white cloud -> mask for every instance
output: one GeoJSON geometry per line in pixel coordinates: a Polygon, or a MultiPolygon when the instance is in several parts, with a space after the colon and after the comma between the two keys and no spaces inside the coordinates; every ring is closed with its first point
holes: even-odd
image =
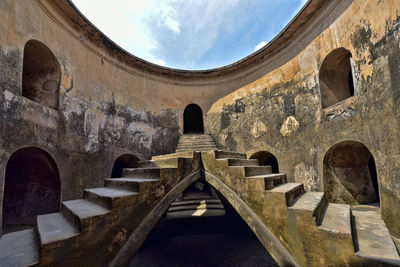
{"type": "Polygon", "coordinates": [[[256,51],[264,47],[267,43],[268,42],[263,41],[261,42],[255,46],[254,51],[256,51]]]}
{"type": "Polygon", "coordinates": [[[213,0],[205,0],[201,1],[195,0],[185,0],[176,5],[176,11],[179,15],[177,18],[181,25],[181,37],[180,41],[184,43],[185,49],[182,51],[181,56],[186,63],[186,67],[191,67],[190,65],[199,59],[211,48],[212,48],[223,30],[234,27],[233,22],[226,19],[230,17],[234,16],[234,12],[240,3],[240,0],[221,0],[217,1],[213,0]]]}
{"type": "Polygon", "coordinates": [[[174,33],[179,35],[180,29],[180,23],[175,19],[176,13],[170,4],[178,0],[150,0],[142,1],[116,0],[112,1],[106,0],[97,0],[94,6],[92,0],[72,0],[78,9],[97,27],[106,35],[116,43],[136,56],[152,61],[157,60],[153,51],[161,47],[150,27],[154,26],[148,24],[148,18],[155,14],[158,19],[160,24],[164,25],[174,33]]]}
{"type": "Polygon", "coordinates": [[[162,66],[165,66],[165,61],[161,59],[154,59],[156,60],[151,60],[152,63],[162,66]]]}
{"type": "MultiPolygon", "coordinates": [[[[112,40],[134,55],[159,65],[170,65],[172,61],[181,61],[181,68],[196,68],[196,64],[205,58],[204,57],[217,43],[219,38],[227,42],[226,47],[237,40],[227,35],[240,31],[240,28],[259,6],[274,0],[260,0],[256,3],[237,0],[127,0],[97,0],[95,5],[92,0],[72,0],[81,12],[95,25],[112,40]]],[[[246,33],[239,38],[248,39],[252,32],[252,27],[248,27],[246,33]]],[[[257,51],[267,44],[264,40],[253,48],[257,51]]],[[[308,0],[299,0],[304,4],[308,0]]],[[[252,45],[249,46],[247,51],[252,49],[252,45]]],[[[229,50],[229,46],[224,49],[229,50]]],[[[284,0],[290,2],[293,0],[284,0]]]]}
{"type": "Polygon", "coordinates": [[[176,18],[177,16],[176,11],[170,4],[172,3],[165,3],[158,9],[160,10],[154,9],[152,10],[156,10],[153,12],[158,12],[158,23],[159,25],[163,25],[170,29],[173,33],[178,34],[180,33],[180,23],[176,18]]]}

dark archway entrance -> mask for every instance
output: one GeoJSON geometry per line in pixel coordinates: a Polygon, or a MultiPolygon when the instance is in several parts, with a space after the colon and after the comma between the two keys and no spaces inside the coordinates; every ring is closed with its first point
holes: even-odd
{"type": "Polygon", "coordinates": [[[341,101],[349,97],[354,95],[354,84],[350,58],[352,57],[351,52],[343,48],[337,48],[329,53],[322,63],[319,74],[319,79],[322,107],[325,108],[341,101]]]}
{"type": "Polygon", "coordinates": [[[7,164],[6,169],[3,203],[3,230],[7,232],[18,230],[27,226],[34,226],[36,221],[36,215],[58,212],[60,209],[60,195],[61,189],[59,173],[54,159],[45,151],[35,147],[27,147],[19,150],[12,154],[7,164]]]}
{"type": "Polygon", "coordinates": [[[59,89],[61,73],[59,64],[56,58],[49,48],[40,42],[35,40],[31,40],[26,43],[24,53],[22,83],[22,95],[25,97],[43,105],[56,109],[58,108],[59,96],[59,89]]]}
{"type": "Polygon", "coordinates": [[[375,202],[379,201],[378,178],[374,158],[366,146],[361,143],[354,141],[345,141],[335,145],[329,149],[324,158],[324,186],[327,196],[331,201],[352,204],[362,204],[375,202]]]}
{"type": "Polygon", "coordinates": [[[139,159],[135,156],[131,154],[124,154],[120,156],[115,160],[112,170],[111,178],[118,178],[122,176],[122,170],[125,168],[137,168],[139,159]]]}
{"type": "Polygon", "coordinates": [[[184,134],[202,134],[204,133],[203,114],[201,109],[198,105],[194,104],[190,104],[185,108],[183,116],[184,120],[184,134]]]}
{"type": "Polygon", "coordinates": [[[250,156],[250,159],[258,159],[259,163],[259,165],[267,165],[271,166],[273,174],[274,173],[279,173],[279,167],[277,158],[271,153],[266,151],[259,151],[250,156]]]}

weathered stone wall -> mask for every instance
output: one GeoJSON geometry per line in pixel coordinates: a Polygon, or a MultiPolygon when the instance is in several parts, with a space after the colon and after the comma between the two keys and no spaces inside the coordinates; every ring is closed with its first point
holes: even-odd
{"type": "Polygon", "coordinates": [[[277,157],[280,171],[286,173],[290,181],[303,182],[308,190],[324,191],[323,162],[326,152],[334,145],[345,140],[354,140],[362,143],[369,149],[376,163],[383,216],[393,235],[400,236],[400,171],[398,167],[400,158],[399,98],[400,56],[399,38],[400,32],[399,2],[395,0],[380,1],[374,0],[367,1],[355,0],[335,21],[294,58],[290,61],[259,79],[220,99],[207,111],[205,122],[206,131],[214,136],[218,147],[252,154],[261,150],[269,151],[277,157]],[[355,95],[327,108],[322,109],[319,81],[319,70],[323,60],[332,50],[341,47],[351,51],[354,62],[355,95]]]}
{"type": "MultiPolygon", "coordinates": [[[[61,198],[65,200],[82,197],[83,188],[101,186],[105,178],[110,177],[113,164],[116,158],[122,154],[131,153],[142,159],[148,159],[153,155],[174,152],[179,136],[179,111],[177,106],[161,103],[158,93],[133,90],[134,84],[144,84],[128,73],[121,79],[112,65],[107,63],[80,44],[53,22],[34,1],[12,1],[0,1],[0,147],[0,199],[3,199],[5,171],[8,160],[14,152],[23,147],[38,147],[46,151],[54,158],[60,173],[61,181],[61,198]],[[24,47],[26,42],[31,39],[38,40],[50,48],[59,62],[62,74],[58,109],[47,107],[22,96],[22,76],[24,47]]],[[[0,221],[1,217],[2,204],[0,204],[0,221]]]]}
{"type": "Polygon", "coordinates": [[[400,223],[396,220],[400,215],[400,170],[395,166],[400,162],[398,141],[399,135],[399,45],[398,0],[356,0],[313,0],[282,34],[266,48],[233,65],[214,70],[196,72],[175,70],[152,65],[124,52],[103,36],[80,16],[66,0],[2,0],[0,4],[0,138],[0,201],[3,197],[5,168],[12,153],[23,147],[34,146],[45,150],[55,159],[60,175],[62,200],[81,197],[83,188],[101,186],[105,177],[110,176],[114,161],[121,154],[131,153],[142,159],[174,151],[182,129],[183,111],[190,102],[199,105],[205,115],[205,130],[213,135],[220,147],[252,153],[264,149],[274,154],[279,162],[280,171],[288,174],[289,179],[304,182],[309,190],[323,190],[323,158],[329,148],[343,140],[355,140],[364,144],[374,156],[377,167],[384,218],[393,234],[400,236],[400,223]],[[30,40],[38,40],[49,48],[60,64],[61,76],[58,108],[54,109],[41,105],[22,96],[22,77],[24,46],[30,40]],[[355,95],[334,106],[322,109],[318,81],[318,70],[323,60],[329,52],[338,47],[344,47],[352,52],[355,68],[355,95]]]}

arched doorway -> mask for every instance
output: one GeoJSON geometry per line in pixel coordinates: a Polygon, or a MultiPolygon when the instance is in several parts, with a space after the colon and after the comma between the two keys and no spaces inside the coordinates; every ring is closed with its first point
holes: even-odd
{"type": "Polygon", "coordinates": [[[327,197],[331,201],[352,204],[362,204],[375,202],[379,202],[379,198],[378,181],[374,158],[366,146],[359,142],[353,141],[345,141],[335,145],[329,149],[324,158],[324,186],[327,197]]]}
{"type": "Polygon", "coordinates": [[[125,168],[137,168],[139,159],[135,156],[131,154],[124,154],[120,156],[115,160],[112,170],[111,178],[118,178],[122,176],[122,170],[125,168]]]}
{"type": "Polygon", "coordinates": [[[343,100],[349,97],[354,95],[354,88],[353,75],[351,65],[351,60],[350,60],[352,56],[351,52],[344,48],[337,48],[332,51],[327,55],[322,64],[320,69],[319,76],[319,81],[322,105],[323,108],[330,106],[343,100]]]}
{"type": "Polygon", "coordinates": [[[250,156],[250,159],[258,159],[259,163],[259,165],[267,165],[271,166],[273,174],[274,173],[279,173],[279,166],[277,158],[271,153],[266,151],[259,151],[250,156]]]}
{"type": "Polygon", "coordinates": [[[201,109],[198,105],[194,104],[189,104],[185,109],[183,114],[184,120],[184,134],[202,134],[204,133],[203,114],[201,109]]]}
{"type": "Polygon", "coordinates": [[[25,44],[23,63],[22,88],[22,95],[25,97],[43,105],[56,109],[58,108],[59,96],[59,89],[61,73],[59,64],[56,58],[49,48],[40,42],[35,40],[30,40],[25,44]]]}
{"type": "Polygon", "coordinates": [[[6,170],[3,203],[3,230],[7,232],[20,229],[26,226],[31,226],[35,225],[37,215],[58,212],[60,209],[60,202],[61,184],[58,169],[54,160],[48,153],[41,149],[34,147],[28,147],[19,150],[12,154],[7,163],[6,170]]]}

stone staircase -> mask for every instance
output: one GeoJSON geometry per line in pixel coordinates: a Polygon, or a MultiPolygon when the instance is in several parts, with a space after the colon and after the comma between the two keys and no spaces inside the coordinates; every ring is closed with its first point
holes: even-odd
{"type": "MultiPolygon", "coordinates": [[[[155,156],[152,160],[140,161],[138,168],[124,169],[122,177],[105,179],[103,187],[84,190],[82,199],[63,201],[61,212],[37,216],[36,228],[19,231],[3,235],[0,240],[0,266],[56,266],[79,266],[83,265],[98,266],[107,265],[126,240],[129,234],[133,232],[157,203],[180,181],[203,166],[205,173],[205,180],[219,192],[224,190],[222,186],[229,188],[237,197],[243,200],[262,222],[286,248],[300,266],[400,266],[400,258],[386,225],[380,216],[380,211],[370,207],[351,207],[345,204],[329,203],[323,192],[305,192],[303,184],[287,182],[285,173],[272,173],[270,166],[259,166],[257,160],[247,159],[245,153],[208,149],[198,153],[191,150],[178,151],[174,154],[155,156]]],[[[225,212],[219,200],[202,198],[191,198],[179,200],[170,207],[169,216],[176,212],[183,214],[185,210],[190,210],[186,215],[212,207],[220,213],[225,212]]]]}
{"type": "Polygon", "coordinates": [[[301,266],[400,266],[400,258],[390,234],[384,222],[380,217],[380,212],[375,212],[353,209],[349,205],[343,204],[329,203],[326,198],[324,192],[305,192],[303,183],[288,183],[285,174],[272,174],[270,166],[259,166],[256,161],[247,159],[245,154],[233,152],[218,151],[202,151],[202,160],[206,175],[206,180],[218,190],[222,190],[220,180],[249,206],[282,243],[301,266]]]}
{"type": "Polygon", "coordinates": [[[62,201],[61,212],[37,216],[37,224],[35,228],[11,233],[3,235],[0,240],[0,266],[30,266],[34,265],[49,266],[78,266],[82,265],[99,266],[107,265],[125,241],[128,234],[134,230],[162,197],[182,179],[200,168],[198,153],[192,153],[183,158],[178,157],[157,161],[158,160],[141,161],[138,168],[123,169],[123,174],[121,178],[113,178],[105,179],[103,187],[84,190],[82,199],[62,201]]]}
{"type": "Polygon", "coordinates": [[[214,150],[217,148],[213,139],[210,135],[204,134],[185,134],[180,137],[176,152],[178,153],[182,152],[191,151],[197,151],[214,150]]]}

